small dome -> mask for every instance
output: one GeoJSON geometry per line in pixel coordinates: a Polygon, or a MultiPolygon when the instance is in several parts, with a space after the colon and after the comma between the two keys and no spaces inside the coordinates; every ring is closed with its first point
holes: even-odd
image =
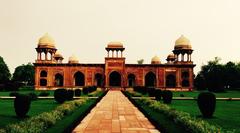
{"type": "Polygon", "coordinates": [[[79,63],[79,62],[78,58],[74,55],[73,55],[69,57],[69,63],[79,63]]]}
{"type": "Polygon", "coordinates": [[[171,53],[171,54],[168,55],[166,60],[169,61],[174,61],[175,59],[175,55],[171,53]]]}
{"type": "Polygon", "coordinates": [[[175,41],[175,45],[174,49],[192,49],[191,44],[189,40],[189,38],[188,40],[185,36],[181,35],[181,37],[180,37],[175,41]]]}
{"type": "Polygon", "coordinates": [[[47,48],[55,48],[55,43],[53,39],[51,39],[53,38],[49,36],[47,32],[46,34],[39,39],[38,43],[38,47],[47,48]]]}
{"type": "Polygon", "coordinates": [[[63,58],[63,56],[59,53],[61,52],[57,51],[54,56],[54,58],[63,58]]]}
{"type": "Polygon", "coordinates": [[[151,61],[151,64],[160,64],[161,62],[159,57],[158,56],[154,56],[151,61]]]}
{"type": "Polygon", "coordinates": [[[167,58],[170,59],[175,59],[174,53],[173,55],[172,53],[168,55],[167,58]]]}

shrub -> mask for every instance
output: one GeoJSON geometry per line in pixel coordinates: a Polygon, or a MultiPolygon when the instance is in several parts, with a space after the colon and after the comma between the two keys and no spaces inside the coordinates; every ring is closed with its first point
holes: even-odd
{"type": "Polygon", "coordinates": [[[184,127],[187,132],[194,133],[212,133],[221,132],[221,128],[217,127],[218,126],[211,125],[207,122],[203,120],[197,119],[194,117],[190,117],[192,116],[188,113],[180,111],[173,109],[167,105],[153,100],[147,99],[138,99],[137,102],[139,105],[143,105],[142,104],[146,105],[151,109],[157,111],[158,113],[162,113],[171,120],[175,123],[180,125],[180,126],[184,127]]]}
{"type": "Polygon", "coordinates": [[[25,117],[30,108],[31,102],[31,100],[29,96],[27,95],[26,95],[21,94],[17,95],[14,101],[14,106],[16,114],[18,117],[25,117]]]}
{"type": "Polygon", "coordinates": [[[50,93],[46,91],[41,91],[43,92],[39,92],[41,93],[37,96],[42,96],[43,97],[51,95],[50,94],[50,93]]]}
{"type": "Polygon", "coordinates": [[[160,101],[162,96],[162,91],[160,89],[156,89],[155,92],[155,99],[158,101],[160,101]]]}
{"type": "Polygon", "coordinates": [[[83,87],[82,91],[83,93],[83,94],[87,95],[89,93],[88,88],[89,87],[83,87]]]}
{"type": "Polygon", "coordinates": [[[62,103],[67,100],[67,90],[62,88],[63,89],[56,89],[54,92],[54,96],[55,100],[59,103],[62,103]]]}
{"type": "Polygon", "coordinates": [[[210,92],[202,92],[204,93],[200,93],[198,96],[198,99],[197,100],[198,106],[203,116],[204,117],[208,118],[212,117],[215,110],[216,102],[216,98],[214,94],[210,92]]]}
{"type": "Polygon", "coordinates": [[[37,94],[36,94],[32,92],[30,93],[28,93],[29,98],[32,100],[37,100],[38,97],[37,94]]]}
{"type": "Polygon", "coordinates": [[[180,97],[184,97],[184,94],[180,94],[180,97]]]}
{"type": "Polygon", "coordinates": [[[67,100],[73,100],[74,92],[73,90],[67,90],[67,100]]]}
{"type": "Polygon", "coordinates": [[[81,97],[81,90],[79,89],[75,89],[75,96],[79,97],[80,95],[81,97]]]}
{"type": "Polygon", "coordinates": [[[164,90],[162,93],[163,101],[165,104],[170,104],[172,100],[173,94],[172,92],[168,90],[164,90]]]}
{"type": "Polygon", "coordinates": [[[146,89],[148,90],[147,91],[150,97],[155,97],[155,88],[150,87],[146,89]]]}
{"type": "Polygon", "coordinates": [[[145,87],[143,86],[136,86],[132,88],[134,89],[133,90],[140,93],[145,94],[147,93],[147,91],[145,87]]]}
{"type": "Polygon", "coordinates": [[[9,93],[9,96],[14,97],[16,97],[19,93],[14,91],[14,92],[9,93]]]}

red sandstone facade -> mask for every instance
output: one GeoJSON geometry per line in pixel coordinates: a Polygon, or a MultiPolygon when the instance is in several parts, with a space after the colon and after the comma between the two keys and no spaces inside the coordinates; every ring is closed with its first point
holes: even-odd
{"type": "Polygon", "coordinates": [[[55,47],[54,42],[48,35],[46,35],[39,39],[39,43],[36,49],[38,54],[36,62],[34,63],[35,67],[35,86],[36,90],[50,90],[58,88],[66,88],[70,89],[81,88],[84,86],[94,86],[110,88],[123,88],[137,86],[145,86],[154,87],[162,89],[176,90],[181,91],[191,91],[193,88],[193,79],[194,75],[193,70],[194,66],[195,66],[191,60],[192,49],[189,40],[182,36],[176,41],[174,49],[172,54],[167,57],[167,63],[161,64],[159,58],[155,56],[152,60],[151,64],[126,64],[123,55],[124,48],[122,44],[117,42],[113,42],[108,44],[106,48],[108,55],[105,59],[105,64],[83,64],[78,62],[77,58],[73,56],[69,58],[69,63],[62,63],[63,58],[61,54],[58,53],[55,47]]]}

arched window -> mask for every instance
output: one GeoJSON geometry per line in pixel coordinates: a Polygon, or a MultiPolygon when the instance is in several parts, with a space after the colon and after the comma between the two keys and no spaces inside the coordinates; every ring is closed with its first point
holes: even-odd
{"type": "Polygon", "coordinates": [[[169,74],[168,76],[167,74],[166,81],[166,87],[176,87],[176,79],[175,75],[171,74],[169,74]]]}
{"type": "Polygon", "coordinates": [[[55,86],[63,86],[63,76],[62,75],[58,73],[58,74],[55,75],[55,86]]]}
{"type": "Polygon", "coordinates": [[[148,87],[155,87],[156,85],[156,75],[152,72],[148,72],[145,76],[145,86],[148,87]]]}
{"type": "Polygon", "coordinates": [[[189,87],[190,83],[189,85],[189,80],[184,79],[182,82],[182,87],[189,87]]]}
{"type": "Polygon", "coordinates": [[[40,77],[47,77],[47,72],[44,70],[43,69],[40,73],[40,77]]]}
{"type": "Polygon", "coordinates": [[[96,75],[95,73],[95,85],[99,87],[102,87],[103,85],[103,78],[102,74],[97,73],[96,75]]]}
{"type": "Polygon", "coordinates": [[[85,77],[83,73],[78,71],[78,73],[77,71],[74,75],[75,86],[84,86],[85,84],[85,77]]]}
{"type": "Polygon", "coordinates": [[[129,74],[128,77],[128,86],[130,87],[134,87],[135,85],[135,75],[133,74],[129,74]]]}
{"type": "Polygon", "coordinates": [[[189,72],[185,71],[186,72],[182,72],[182,78],[189,78],[189,72]]]}
{"type": "Polygon", "coordinates": [[[40,79],[40,86],[47,86],[47,80],[45,79],[40,79]]]}
{"type": "Polygon", "coordinates": [[[121,76],[118,72],[114,71],[110,73],[112,74],[109,75],[109,85],[112,86],[121,86],[121,76]]]}

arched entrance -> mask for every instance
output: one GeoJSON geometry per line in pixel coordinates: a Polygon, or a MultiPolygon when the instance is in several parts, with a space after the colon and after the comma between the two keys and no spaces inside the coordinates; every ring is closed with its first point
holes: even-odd
{"type": "Polygon", "coordinates": [[[85,77],[83,73],[78,71],[78,73],[77,71],[74,75],[74,78],[75,86],[84,86],[85,84],[85,77]]]}
{"type": "Polygon", "coordinates": [[[176,79],[175,75],[171,74],[169,74],[168,76],[167,74],[166,81],[166,87],[174,87],[172,88],[176,87],[176,79]]]}
{"type": "Polygon", "coordinates": [[[111,86],[120,87],[121,85],[121,76],[118,72],[114,71],[110,73],[112,74],[109,75],[109,85],[111,86]]]}
{"type": "Polygon", "coordinates": [[[55,86],[63,86],[63,76],[62,75],[58,73],[58,74],[55,75],[55,86]]]}
{"type": "Polygon", "coordinates": [[[97,73],[96,75],[95,73],[95,85],[98,87],[102,87],[103,85],[103,78],[102,74],[97,73]]]}
{"type": "Polygon", "coordinates": [[[145,76],[145,86],[148,87],[155,87],[156,83],[156,75],[152,72],[148,72],[145,76]]]}
{"type": "Polygon", "coordinates": [[[133,74],[129,74],[128,77],[128,86],[130,87],[134,87],[135,85],[135,75],[133,74]]]}

